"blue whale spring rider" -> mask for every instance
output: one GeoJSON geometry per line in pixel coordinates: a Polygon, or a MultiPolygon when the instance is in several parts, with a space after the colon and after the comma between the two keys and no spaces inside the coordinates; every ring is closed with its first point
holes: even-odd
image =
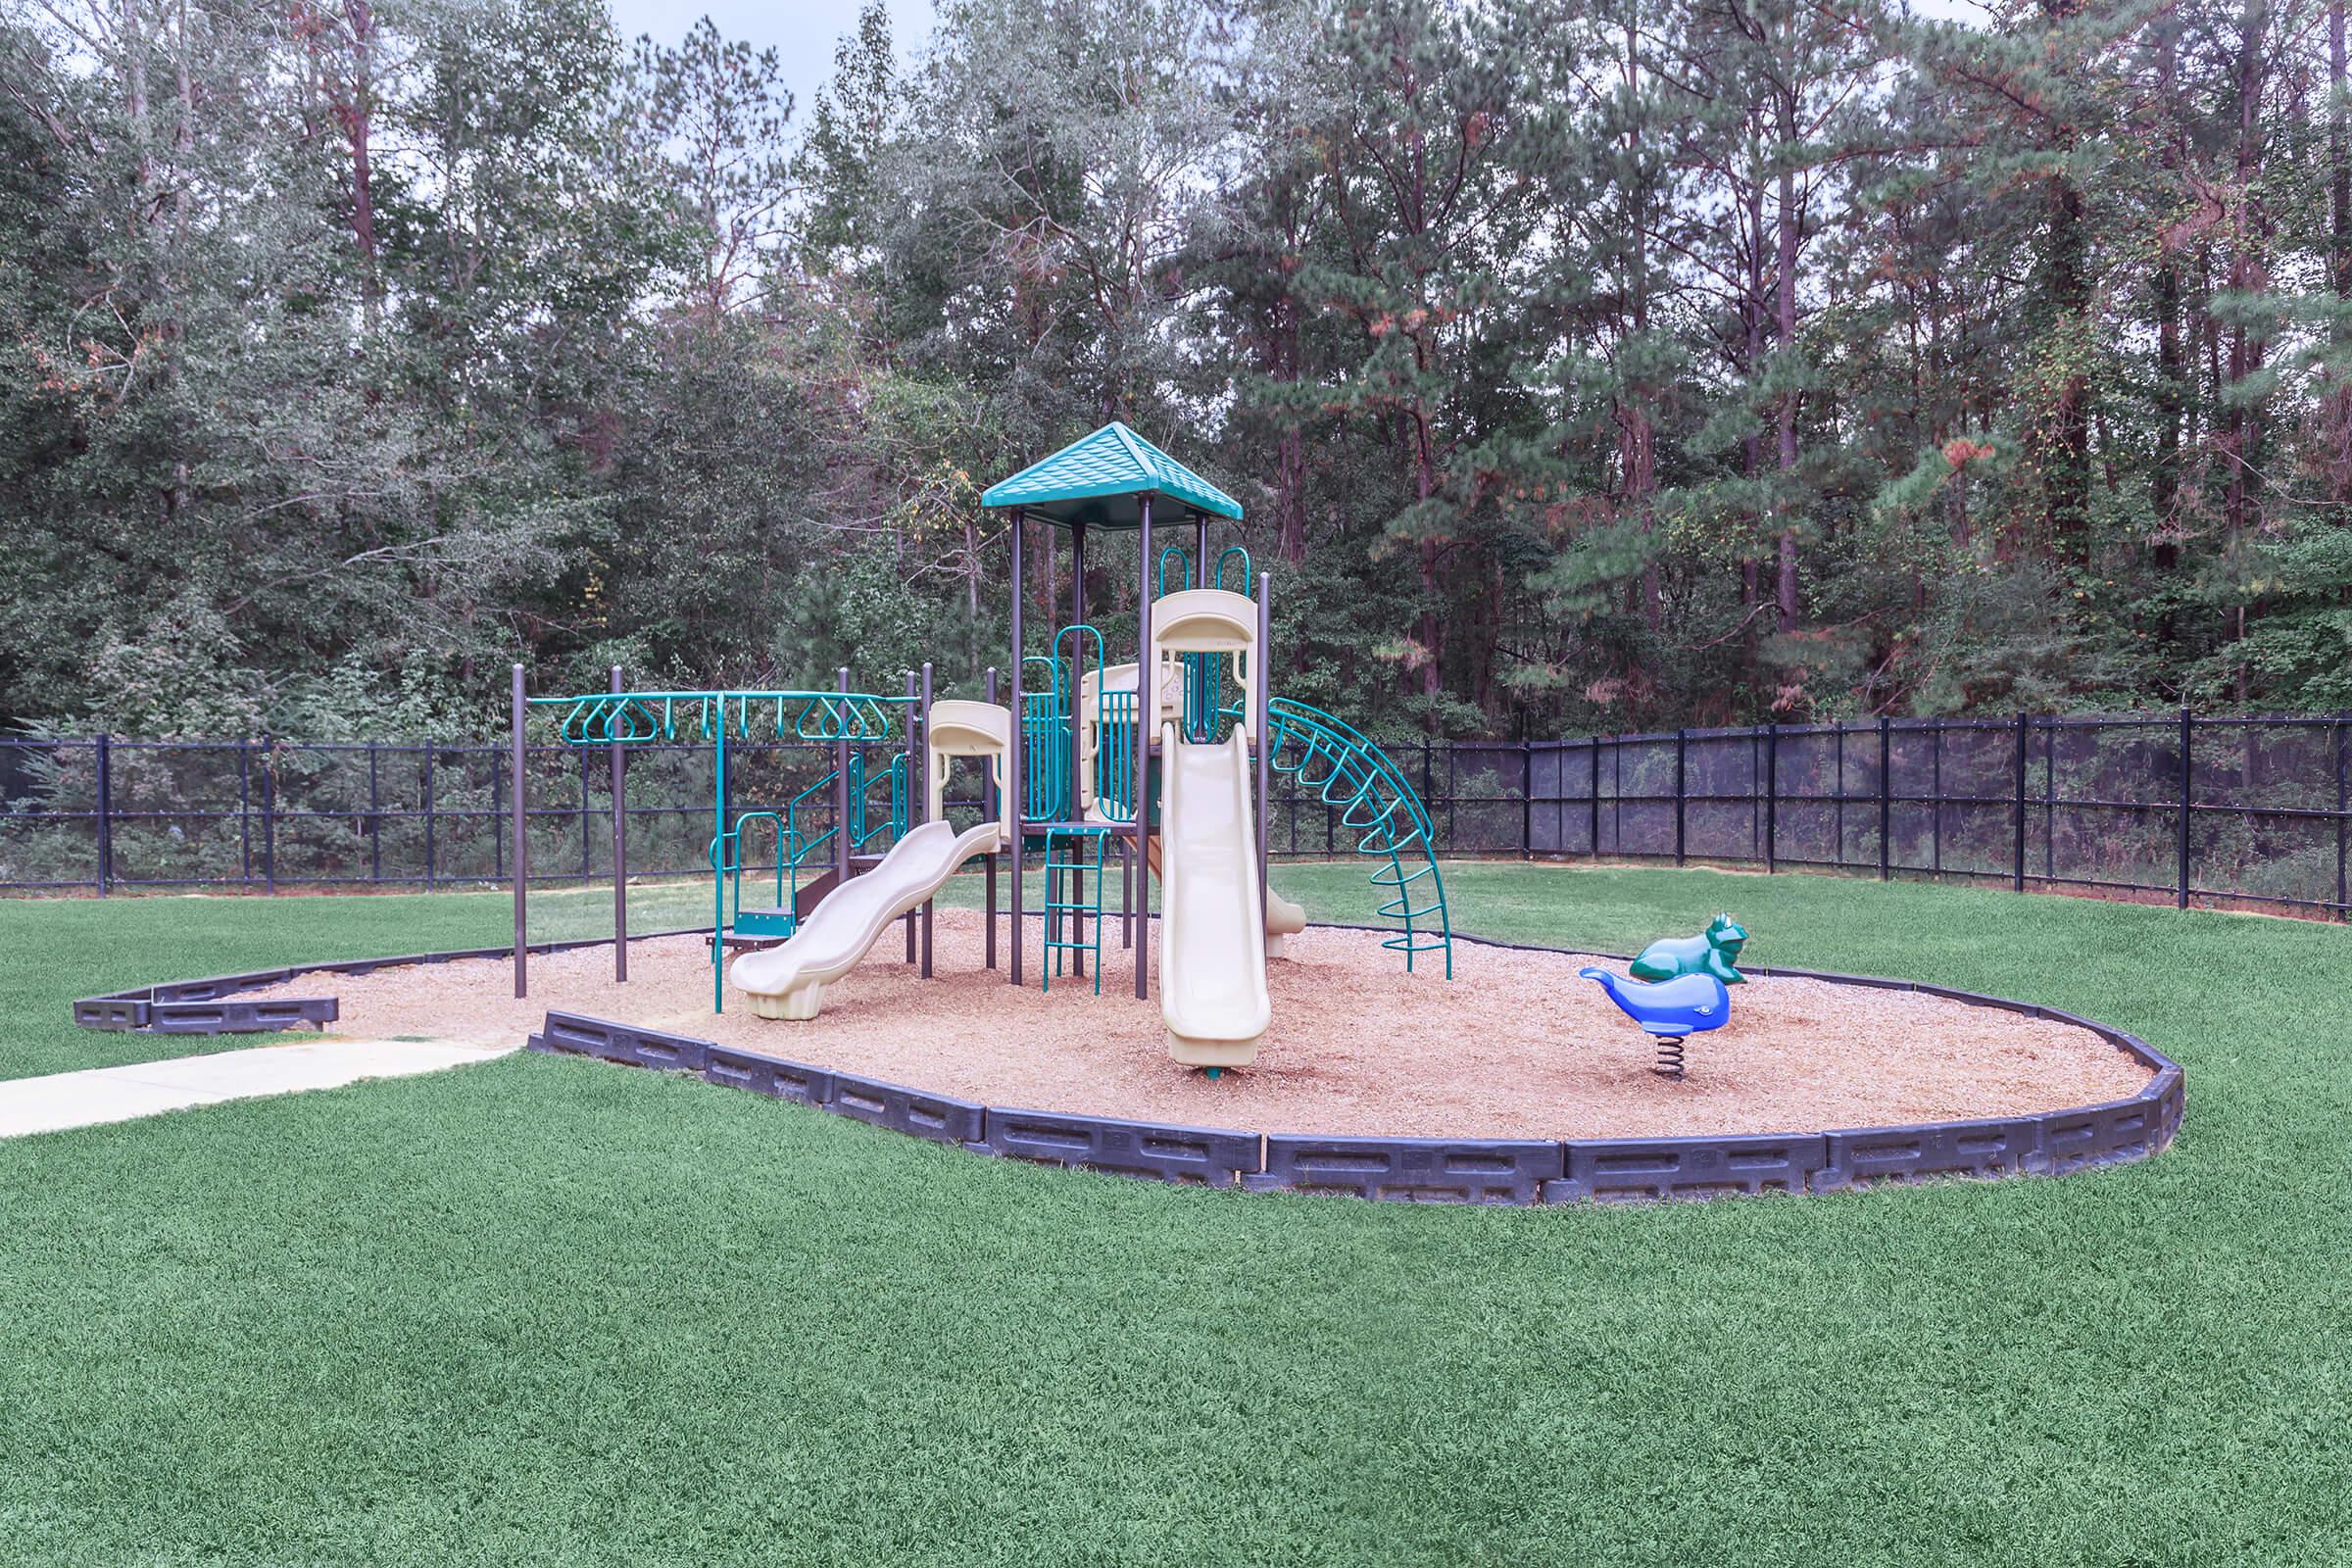
{"type": "Polygon", "coordinates": [[[1683,1041],[1691,1033],[1721,1028],[1730,1017],[1730,993],[1723,981],[1706,972],[1689,973],[1653,984],[1627,979],[1598,966],[1584,966],[1578,974],[1599,983],[1619,1009],[1659,1042],[1659,1057],[1653,1069],[1662,1076],[1678,1080],[1684,1077],[1683,1041]]]}

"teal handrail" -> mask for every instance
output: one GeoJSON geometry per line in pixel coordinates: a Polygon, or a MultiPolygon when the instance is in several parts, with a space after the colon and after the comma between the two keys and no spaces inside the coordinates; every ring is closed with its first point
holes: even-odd
{"type": "Polygon", "coordinates": [[[1045,664],[1050,684],[1046,692],[1020,692],[1023,761],[1019,817],[1023,823],[1067,820],[1072,814],[1066,797],[1070,771],[1069,703],[1058,659],[1030,655],[1022,665],[1045,664]]]}
{"type": "Polygon", "coordinates": [[[1425,807],[1399,768],[1370,739],[1331,714],[1289,699],[1271,698],[1268,705],[1268,760],[1271,770],[1288,774],[1340,813],[1339,824],[1355,834],[1354,853],[1382,861],[1367,879],[1375,889],[1388,890],[1377,911],[1380,918],[1400,920],[1403,931],[1383,941],[1384,947],[1403,953],[1410,973],[1417,953],[1444,950],[1447,979],[1452,975],[1449,913],[1434,847],[1434,827],[1425,807]]]}

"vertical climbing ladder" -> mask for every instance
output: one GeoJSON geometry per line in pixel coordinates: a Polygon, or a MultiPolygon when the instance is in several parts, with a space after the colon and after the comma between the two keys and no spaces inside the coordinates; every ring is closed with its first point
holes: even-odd
{"type": "Polygon", "coordinates": [[[1095,993],[1101,993],[1102,888],[1107,826],[1051,828],[1046,835],[1046,923],[1045,948],[1051,961],[1042,966],[1041,989],[1050,993],[1052,976],[1062,972],[1063,953],[1071,954],[1081,975],[1086,971],[1083,955],[1092,954],[1095,993]],[[1085,879],[1091,871],[1093,878],[1090,890],[1085,879]],[[1079,878],[1074,888],[1070,877],[1079,878]]]}

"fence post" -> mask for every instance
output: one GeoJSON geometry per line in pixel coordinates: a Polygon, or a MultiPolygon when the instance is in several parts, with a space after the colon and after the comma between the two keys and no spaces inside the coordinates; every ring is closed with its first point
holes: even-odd
{"type": "Polygon", "coordinates": [[[1589,853],[1596,861],[1599,857],[1600,786],[1600,740],[1596,732],[1589,738],[1590,786],[1589,795],[1590,823],[1589,836],[1589,853]]]}
{"type": "Polygon", "coordinates": [[[380,883],[382,879],[380,842],[380,823],[381,813],[378,743],[370,739],[368,746],[369,801],[370,883],[380,883]]]}
{"type": "Polygon", "coordinates": [[[2014,721],[2015,756],[2014,778],[2014,827],[2013,891],[2023,892],[2025,883],[2025,859],[2026,854],[2028,715],[2020,710],[2014,721]]]}
{"type": "MultiPolygon", "coordinates": [[[[2193,798],[2192,741],[2193,723],[2191,709],[2184,702],[2180,714],[2179,746],[2180,776],[2178,834],[2177,904],[2179,909],[2187,909],[2191,877],[2191,831],[2190,820],[2193,798]]],[[[2339,801],[2341,797],[2342,768],[2338,765],[2339,801]]]]}
{"type": "Polygon", "coordinates": [[[112,743],[110,734],[101,733],[96,737],[94,754],[98,890],[101,897],[108,896],[112,877],[112,839],[111,826],[112,805],[112,743]]]}
{"type": "Polygon", "coordinates": [[[1532,741],[1522,740],[1523,772],[1522,777],[1522,858],[1532,858],[1533,816],[1532,741]]]}
{"type": "Polygon", "coordinates": [[[250,783],[251,740],[247,737],[237,743],[239,782],[240,870],[240,885],[249,884],[251,879],[251,827],[250,783]]]}
{"type": "MultiPolygon", "coordinates": [[[[434,888],[436,879],[435,747],[429,740],[423,748],[422,781],[424,811],[425,885],[428,891],[434,888]]],[[[494,819],[494,846],[500,842],[500,835],[496,832],[494,819]]],[[[495,851],[503,858],[504,851],[495,851]]]]}
{"type": "Polygon", "coordinates": [[[1932,721],[1931,735],[1932,757],[1931,872],[1939,878],[1941,873],[1941,827],[1943,801],[1941,766],[1941,740],[1945,725],[1942,719],[1932,721]]]}
{"type": "Polygon", "coordinates": [[[2336,911],[2339,922],[2352,918],[2352,907],[2347,906],[2347,839],[2345,814],[2347,807],[2346,725],[2347,713],[2339,710],[2333,723],[2336,822],[2336,911]]]}
{"type": "Polygon", "coordinates": [[[1879,874],[1882,882],[1890,878],[1890,720],[1883,713],[1878,719],[1879,762],[1879,874]]]}
{"type": "Polygon", "coordinates": [[[1675,858],[1678,868],[1686,865],[1687,731],[1679,727],[1675,736],[1675,858]]]}
{"type": "Polygon", "coordinates": [[[1764,789],[1766,814],[1764,844],[1767,874],[1777,871],[1777,809],[1778,794],[1777,773],[1778,728],[1777,721],[1766,725],[1766,760],[1764,789]]]}
{"type": "Polygon", "coordinates": [[[266,891],[273,896],[277,887],[274,858],[274,834],[276,806],[274,738],[265,734],[263,738],[263,768],[264,849],[266,891]]]}

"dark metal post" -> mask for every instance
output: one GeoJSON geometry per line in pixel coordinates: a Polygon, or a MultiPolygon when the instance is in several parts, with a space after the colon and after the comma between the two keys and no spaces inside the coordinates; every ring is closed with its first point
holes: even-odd
{"type": "MultiPolygon", "coordinates": [[[[2180,788],[2177,877],[2177,907],[2184,910],[2188,906],[2191,878],[2191,811],[2193,801],[2193,779],[2192,759],[2193,719],[2190,708],[2184,703],[2179,718],[2180,788]]],[[[2341,788],[2341,770],[2339,766],[2339,795],[2341,788]]]]}
{"type": "Polygon", "coordinates": [[[2346,828],[2347,787],[2346,726],[2347,714],[2339,710],[2333,722],[2334,768],[2336,791],[2336,910],[2339,921],[2352,919],[2352,906],[2347,906],[2347,832],[2346,828]]]}
{"type": "Polygon", "coordinates": [[[1204,589],[1209,583],[1206,552],[1208,523],[1205,514],[1195,514],[1195,539],[1192,587],[1204,589]]]}
{"type": "Polygon", "coordinates": [[[1932,852],[1931,870],[1939,877],[1941,872],[1941,826],[1943,808],[1943,797],[1941,773],[1941,738],[1945,728],[1942,720],[1935,720],[1931,727],[1932,747],[1932,852]]]}
{"type": "Polygon", "coordinates": [[[527,873],[527,818],[525,810],[525,685],[523,665],[518,662],[512,665],[511,754],[514,902],[514,935],[513,956],[514,996],[527,997],[526,895],[527,873]]]}
{"type": "MultiPolygon", "coordinates": [[[[1069,705],[1069,773],[1065,799],[1071,820],[1084,820],[1082,662],[1085,637],[1074,634],[1070,637],[1069,705]]],[[[1085,624],[1085,525],[1074,520],[1071,526],[1072,555],[1071,585],[1072,626],[1085,624]]],[[[1072,868],[1060,873],[1066,889],[1063,899],[1068,904],[1069,941],[1085,941],[1085,872],[1072,868]]],[[[1086,958],[1084,949],[1069,949],[1074,974],[1084,977],[1086,958]]],[[[1054,873],[1048,869],[1050,901],[1054,873]]],[[[1059,653],[1058,639],[1054,652],[1059,653]]]]}
{"type": "Polygon", "coordinates": [[[1258,807],[1255,833],[1261,927],[1268,892],[1268,848],[1272,748],[1269,723],[1270,678],[1267,665],[1270,643],[1270,575],[1260,571],[1257,581],[1256,646],[1251,662],[1251,690],[1248,707],[1254,712],[1255,730],[1251,737],[1256,749],[1256,790],[1258,807]]]}
{"type": "MultiPolygon", "coordinates": [[[[621,741],[623,705],[614,703],[612,711],[609,752],[614,935],[614,981],[627,981],[627,899],[625,789],[625,749],[621,741]]],[[[624,691],[622,666],[614,665],[610,670],[610,689],[616,697],[624,691]]]]}
{"type": "MultiPolygon", "coordinates": [[[[999,852],[984,858],[985,903],[985,967],[992,970],[998,966],[998,946],[997,927],[999,892],[998,885],[999,860],[1004,849],[1001,844],[999,852]]],[[[1002,798],[992,770],[984,762],[981,772],[981,805],[984,818],[998,821],[1002,811],[1002,798]]],[[[999,702],[999,672],[993,666],[986,671],[984,691],[986,702],[993,707],[999,702]]],[[[1017,713],[1011,731],[1017,735],[1017,713]]]]}
{"type": "Polygon", "coordinates": [[[1521,851],[1523,858],[1533,858],[1533,795],[1532,741],[1522,741],[1522,828],[1521,851]]]}
{"type": "MultiPolygon", "coordinates": [[[[909,812],[928,820],[928,786],[931,770],[929,723],[933,697],[933,665],[925,661],[920,671],[919,710],[922,728],[920,745],[912,753],[913,763],[919,770],[919,781],[909,780],[909,812]]],[[[935,902],[927,898],[921,907],[920,934],[920,976],[931,979],[933,971],[935,902]]],[[[946,802],[943,788],[942,816],[946,816],[946,802]]]]}
{"type": "MultiPolygon", "coordinates": [[[[916,673],[910,668],[904,677],[904,695],[908,699],[905,710],[904,761],[906,766],[907,796],[907,817],[910,825],[921,820],[922,804],[915,799],[917,792],[927,793],[927,780],[919,780],[916,771],[919,758],[916,737],[919,714],[914,702],[918,694],[916,673]]],[[[906,961],[911,965],[919,961],[918,909],[910,908],[903,918],[906,942],[906,961]]]]}
{"type": "Polygon", "coordinates": [[[2027,754],[2029,742],[2029,717],[2021,710],[2015,720],[2014,822],[2013,891],[2024,891],[2027,825],[2027,754]]]}
{"type": "Polygon", "coordinates": [[[237,742],[239,784],[240,884],[249,884],[251,880],[251,846],[250,768],[252,744],[249,738],[237,742]]]}
{"type": "MultiPolygon", "coordinates": [[[[853,874],[852,858],[852,800],[850,786],[850,766],[851,749],[848,736],[848,705],[846,700],[836,704],[835,718],[837,733],[835,748],[835,799],[836,808],[835,857],[836,888],[846,887],[853,874]]],[[[837,690],[845,699],[850,689],[850,674],[846,665],[837,668],[837,690]]],[[[726,723],[723,700],[719,715],[722,734],[726,723]]]]}
{"type": "Polygon", "coordinates": [[[1879,874],[1882,882],[1890,878],[1890,720],[1883,713],[1877,720],[1879,748],[1878,783],[1879,832],[1879,874]]]}
{"type": "Polygon", "coordinates": [[[1590,754],[1590,817],[1589,852],[1595,860],[1599,858],[1600,796],[1600,739],[1596,733],[1589,738],[1590,754]]]}
{"type": "Polygon", "coordinates": [[[1835,863],[1841,868],[1845,865],[1845,794],[1844,777],[1845,756],[1845,732],[1842,720],[1833,724],[1834,748],[1835,785],[1834,819],[1836,838],[1835,863]]]}
{"type": "Polygon", "coordinates": [[[1675,860],[1678,867],[1686,865],[1687,773],[1687,730],[1678,727],[1675,736],[1675,860]]]}
{"type": "Polygon", "coordinates": [[[1024,723],[1023,601],[1024,595],[1023,539],[1025,513],[1017,509],[1012,513],[1009,530],[1011,568],[1010,637],[1011,712],[1005,787],[1011,791],[1011,834],[1006,853],[1010,876],[1008,982],[1019,987],[1023,976],[1023,856],[1026,808],[1024,723]]]}
{"type": "Polygon", "coordinates": [[[380,882],[382,878],[380,843],[381,808],[379,775],[379,744],[371,740],[368,744],[369,806],[368,812],[371,865],[370,882],[380,882]]]}
{"type": "Polygon", "coordinates": [[[2054,815],[2055,794],[2055,745],[2059,727],[2056,716],[2044,720],[2044,785],[2042,796],[2044,826],[2044,860],[2046,881],[2055,881],[2055,848],[2054,815]]]}
{"type": "MultiPolygon", "coordinates": [[[[435,748],[428,742],[423,751],[422,784],[425,825],[425,884],[428,891],[434,887],[436,874],[435,763],[435,748]]],[[[493,829],[494,846],[499,842],[499,834],[493,829]]]]}
{"type": "Polygon", "coordinates": [[[266,891],[273,896],[276,890],[276,876],[274,857],[274,836],[276,806],[275,773],[275,741],[266,734],[263,738],[263,768],[264,849],[266,891]]]}
{"type": "Polygon", "coordinates": [[[107,896],[112,878],[112,743],[110,735],[102,733],[96,736],[94,754],[98,890],[101,897],[107,896]]]}
{"type": "Polygon", "coordinates": [[[1777,812],[1778,793],[1777,774],[1778,723],[1768,723],[1766,730],[1765,773],[1764,784],[1765,808],[1765,826],[1764,843],[1766,867],[1769,874],[1777,870],[1777,812]]]}
{"type": "Polygon", "coordinates": [[[1141,1001],[1149,997],[1150,949],[1148,912],[1151,896],[1149,872],[1150,811],[1150,757],[1157,704],[1158,672],[1152,649],[1152,630],[1153,560],[1152,542],[1152,498],[1148,494],[1139,498],[1139,564],[1137,720],[1137,763],[1135,777],[1135,841],[1138,893],[1135,911],[1136,937],[1134,948],[1135,996],[1141,1001]]]}

